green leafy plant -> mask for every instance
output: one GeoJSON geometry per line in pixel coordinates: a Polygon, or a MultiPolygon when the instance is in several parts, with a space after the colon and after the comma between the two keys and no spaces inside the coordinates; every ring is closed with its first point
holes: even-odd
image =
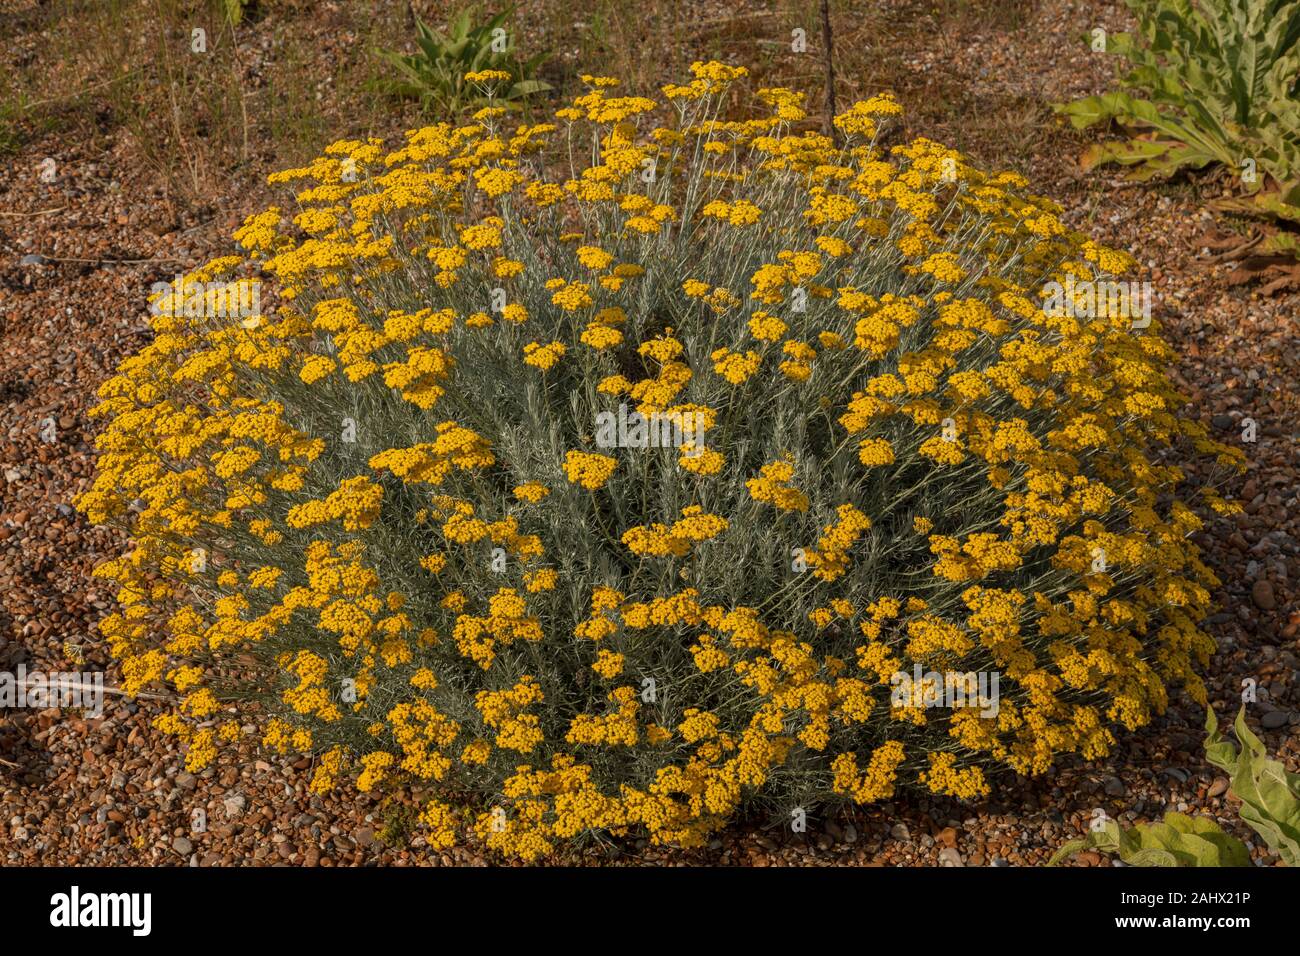
{"type": "Polygon", "coordinates": [[[1297,96],[1297,77],[1300,73],[1300,0],[1229,0],[1212,4],[1202,0],[1126,0],[1139,19],[1139,37],[1123,33],[1105,39],[1106,50],[1127,58],[1132,68],[1121,80],[1121,90],[1056,106],[1079,129],[1112,119],[1140,138],[1098,144],[1084,156],[1087,166],[1111,162],[1134,167],[1133,177],[1144,179],[1217,163],[1237,170],[1245,160],[1253,160],[1262,176],[1244,178],[1248,193],[1267,185],[1291,205],[1300,203],[1300,100],[1297,96]]]}
{"type": "Polygon", "coordinates": [[[388,94],[418,99],[423,110],[435,109],[453,113],[469,105],[482,102],[489,89],[498,104],[508,104],[533,94],[550,90],[552,86],[536,77],[537,70],[550,54],[542,52],[522,62],[517,58],[512,34],[504,26],[514,12],[513,6],[493,16],[480,26],[473,26],[472,10],[466,9],[449,25],[445,34],[417,20],[417,52],[409,56],[381,50],[377,54],[395,68],[397,75],[382,82],[382,87],[388,94]],[[466,81],[466,74],[485,70],[504,71],[509,79],[489,84],[466,81]]]}
{"type": "Polygon", "coordinates": [[[223,11],[228,22],[233,26],[238,26],[243,20],[246,12],[256,5],[257,0],[222,0],[223,11]]]}
{"type": "MultiPolygon", "coordinates": [[[[1241,746],[1240,750],[1219,734],[1217,718],[1211,708],[1207,716],[1206,756],[1210,763],[1231,775],[1230,791],[1242,801],[1241,816],[1290,867],[1300,862],[1300,775],[1290,774],[1280,762],[1268,758],[1263,744],[1246,725],[1243,706],[1233,726],[1241,746]]],[[[1083,850],[1092,849],[1119,854],[1122,861],[1135,866],[1214,867],[1251,865],[1247,847],[1210,819],[1170,811],[1159,823],[1141,824],[1127,831],[1110,819],[1083,838],[1064,844],[1048,863],[1050,867],[1083,850]]]]}
{"type": "Polygon", "coordinates": [[[1278,854],[1288,866],[1300,865],[1300,775],[1289,773],[1280,762],[1269,758],[1261,741],[1245,724],[1243,707],[1236,718],[1234,731],[1241,746],[1240,750],[1219,734],[1216,716],[1211,709],[1207,718],[1206,754],[1208,761],[1231,776],[1231,792],[1243,801],[1240,816],[1261,836],[1272,851],[1278,854]]]}
{"type": "Polygon", "coordinates": [[[1287,229],[1300,221],[1300,0],[1125,0],[1139,20],[1139,34],[1096,35],[1108,51],[1125,57],[1131,65],[1118,90],[1053,107],[1079,129],[1114,120],[1129,136],[1092,145],[1081,158],[1085,168],[1110,163],[1130,167],[1129,177],[1140,180],[1219,165],[1239,175],[1243,192],[1212,204],[1220,210],[1260,219],[1268,223],[1259,236],[1233,250],[1226,258],[1248,258],[1240,276],[1274,279],[1265,291],[1300,285],[1300,271],[1290,259],[1300,254],[1300,245],[1287,229]]]}
{"type": "Polygon", "coordinates": [[[1138,825],[1126,831],[1112,818],[1082,839],[1071,841],[1062,846],[1047,864],[1051,867],[1082,850],[1095,849],[1110,853],[1118,853],[1122,861],[1133,866],[1180,867],[1221,867],[1250,865],[1249,851],[1243,843],[1225,832],[1212,820],[1170,811],[1161,822],[1138,825]]]}

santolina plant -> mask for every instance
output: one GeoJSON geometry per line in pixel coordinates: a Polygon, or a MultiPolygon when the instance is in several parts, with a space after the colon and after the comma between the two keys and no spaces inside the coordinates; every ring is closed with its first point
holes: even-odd
{"type": "MultiPolygon", "coordinates": [[[[155,300],[155,338],[101,388],[100,472],[78,507],[129,532],[131,549],[95,572],[118,583],[121,609],[101,622],[131,692],[162,682],[183,697],[158,726],[183,738],[194,771],[253,726],[267,747],[316,755],[312,787],[415,785],[429,801],[422,818],[434,847],[473,832],[490,847],[531,859],[586,831],[645,832],[655,841],[695,845],[743,808],[791,809],[879,801],[908,786],[971,799],[988,792],[994,768],[1041,775],[1059,754],[1105,755],[1118,729],[1145,725],[1179,684],[1199,701],[1212,641],[1198,629],[1215,580],[1186,538],[1201,522],[1178,496],[1184,473],[1161,458],[1177,439],[1230,468],[1241,458],[1178,415],[1158,323],[1144,330],[1105,309],[1043,309],[1044,286],[1109,281],[1131,262],[1070,230],[1018,174],[982,174],[955,152],[923,139],[886,149],[879,128],[900,110],[887,95],[860,102],[833,120],[845,143],[805,129],[802,94],[770,88],[741,99],[743,69],[707,62],[658,100],[614,95],[615,79],[585,76],[589,91],[542,125],[516,126],[491,105],[465,125],[418,129],[393,153],[377,142],[338,141],[310,166],[270,177],[299,185],[295,208],[254,214],[235,235],[244,253],[211,261],[155,300]],[[279,311],[251,319],[183,307],[194,284],[258,282],[258,268],[277,286],[279,311]],[[638,428],[668,418],[674,441],[640,441],[638,428]],[[944,706],[951,673],[973,692],[966,706],[944,706]],[[897,675],[931,674],[896,698],[897,675]],[[977,692],[996,673],[996,707],[977,692]]],[[[1233,509],[1207,485],[1202,493],[1219,512],[1233,509]]]]}

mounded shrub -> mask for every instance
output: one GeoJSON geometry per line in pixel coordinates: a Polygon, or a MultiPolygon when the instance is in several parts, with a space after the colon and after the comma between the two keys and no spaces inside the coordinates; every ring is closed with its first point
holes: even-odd
{"type": "MultiPolygon", "coordinates": [[[[742,809],[790,810],[879,801],[908,786],[969,799],[988,793],[996,768],[1040,775],[1062,754],[1105,755],[1117,731],[1146,725],[1178,685],[1200,702],[1212,642],[1199,628],[1215,581],[1187,537],[1201,522],[1178,495],[1186,476],[1166,458],[1175,442],[1233,468],[1240,457],[1180,415],[1159,333],[1105,307],[1045,306],[1046,288],[1079,290],[1125,273],[1131,261],[1075,232],[1016,173],[985,174],[934,141],[886,146],[896,101],[878,95],[835,118],[843,145],[808,127],[800,94],[774,88],[741,97],[743,70],[709,62],[659,100],[615,95],[613,79],[585,77],[590,90],[544,124],[523,126],[492,106],[465,125],[414,130],[394,153],[375,140],[335,142],[312,165],[270,177],[299,187],[295,209],[257,213],[234,234],[244,253],[212,261],[155,297],[154,339],[101,388],[100,472],[78,504],[93,520],[123,526],[132,547],[96,572],[118,583],[121,608],[101,623],[130,691],[162,683],[183,699],[158,725],[186,740],[188,767],[199,770],[252,725],[267,747],[315,755],[312,788],[413,785],[429,801],[422,818],[434,847],[473,831],[492,848],[531,859],[586,831],[641,832],[660,842],[695,844],[742,809]],[[262,271],[279,307],[245,308],[262,271]]],[[[1199,490],[1216,511],[1232,510],[1207,484],[1199,490]]]]}

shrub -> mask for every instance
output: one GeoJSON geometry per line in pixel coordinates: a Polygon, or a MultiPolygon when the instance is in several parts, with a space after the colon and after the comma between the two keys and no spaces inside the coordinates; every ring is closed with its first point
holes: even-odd
{"type": "MultiPolygon", "coordinates": [[[[887,95],[860,102],[834,119],[847,145],[804,129],[801,93],[757,90],[751,120],[720,119],[746,71],[710,62],[657,100],[615,95],[613,78],[584,77],[590,89],[544,125],[505,127],[500,108],[414,132],[389,154],[376,142],[338,141],[310,166],[270,177],[300,184],[296,211],[253,214],[235,234],[245,253],[211,261],[154,301],[156,337],[101,388],[100,470],[79,507],[128,531],[133,548],[96,571],[118,583],[122,609],[101,623],[131,692],[160,681],[184,696],[158,726],[183,738],[196,771],[253,722],[266,746],[317,755],[312,787],[415,785],[432,798],[422,819],[435,846],[471,829],[492,848],[532,858],[585,831],[646,832],[655,841],[694,845],[742,809],[796,810],[881,800],[906,787],[976,799],[997,767],[1039,775],[1061,754],[1104,755],[1117,729],[1144,726],[1181,684],[1199,701],[1212,641],[1198,629],[1214,579],[1186,538],[1201,522],[1177,496],[1184,472],[1160,459],[1182,437],[1227,468],[1240,459],[1179,414],[1163,340],[1120,315],[1038,305],[1044,286],[1121,274],[1130,260],[1070,230],[1018,174],[982,174],[955,152],[923,139],[886,149],[879,131],[900,109],[887,95]],[[277,282],[280,310],[232,309],[257,266],[277,282]]],[[[1233,510],[1207,485],[1201,492],[1219,511],[1233,510]]]]}

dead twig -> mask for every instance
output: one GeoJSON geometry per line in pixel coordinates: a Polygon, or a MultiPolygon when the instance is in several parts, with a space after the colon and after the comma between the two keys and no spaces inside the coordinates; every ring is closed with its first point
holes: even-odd
{"type": "Polygon", "coordinates": [[[87,259],[67,257],[55,257],[38,254],[47,262],[54,262],[99,265],[149,264],[154,263],[185,263],[182,259],[171,257],[136,259],[87,259]]]}
{"type": "Polygon", "coordinates": [[[821,0],[821,13],[826,82],[826,131],[837,148],[841,145],[838,131],[833,124],[836,114],[835,77],[833,55],[833,41],[828,0],[821,0]]]}
{"type": "Polygon", "coordinates": [[[31,218],[63,211],[69,207],[59,207],[27,213],[25,212],[0,212],[0,216],[20,218],[31,218]]]}

